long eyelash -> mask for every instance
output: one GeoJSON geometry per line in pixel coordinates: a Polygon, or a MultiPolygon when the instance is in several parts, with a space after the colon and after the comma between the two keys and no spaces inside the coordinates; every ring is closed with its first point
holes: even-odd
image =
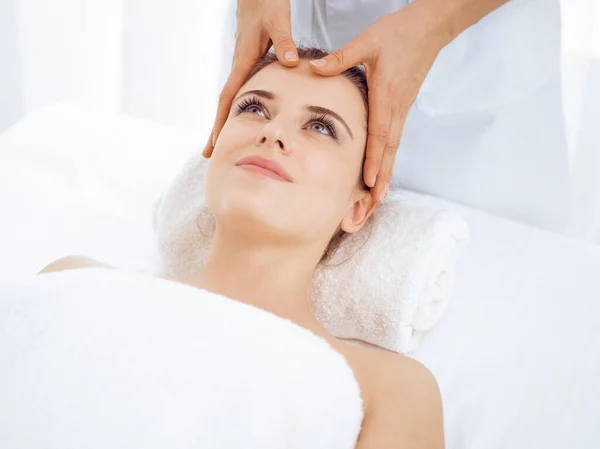
{"type": "MultiPolygon", "coordinates": [[[[337,134],[334,120],[327,115],[323,114],[312,114],[310,118],[311,123],[312,121],[320,122],[325,126],[335,140],[337,140],[337,134]]],[[[250,106],[257,106],[264,110],[265,108],[263,104],[258,97],[246,97],[238,104],[236,109],[238,114],[242,113],[250,106]]]]}
{"type": "Polygon", "coordinates": [[[258,106],[262,109],[264,110],[264,106],[263,104],[258,97],[247,97],[240,102],[237,107],[237,112],[238,114],[244,112],[246,108],[247,108],[252,105],[258,106]]]}
{"type": "Polygon", "coordinates": [[[330,117],[326,115],[322,114],[317,115],[313,114],[310,118],[310,122],[315,121],[320,122],[325,125],[328,130],[331,134],[332,137],[337,140],[337,133],[336,133],[334,120],[330,117]]]}

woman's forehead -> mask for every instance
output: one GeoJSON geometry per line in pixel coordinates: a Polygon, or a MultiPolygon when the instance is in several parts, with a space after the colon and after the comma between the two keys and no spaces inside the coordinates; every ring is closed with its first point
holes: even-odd
{"type": "Polygon", "coordinates": [[[325,107],[334,110],[349,120],[361,120],[364,116],[364,104],[361,94],[358,89],[349,79],[342,75],[327,77],[321,76],[313,73],[309,66],[308,61],[301,60],[299,65],[294,68],[287,68],[276,62],[267,66],[251,78],[240,90],[238,95],[250,90],[258,89],[270,92],[275,95],[275,99],[299,104],[325,107]]]}

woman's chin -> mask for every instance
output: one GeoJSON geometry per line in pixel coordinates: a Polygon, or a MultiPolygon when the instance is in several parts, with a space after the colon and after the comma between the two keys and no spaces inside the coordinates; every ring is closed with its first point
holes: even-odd
{"type": "Polygon", "coordinates": [[[257,195],[255,191],[239,191],[229,192],[223,191],[219,193],[221,197],[217,202],[212,202],[211,209],[219,222],[226,224],[227,227],[242,227],[246,229],[256,227],[263,229],[273,226],[272,220],[281,215],[278,211],[276,200],[268,195],[257,195]]]}

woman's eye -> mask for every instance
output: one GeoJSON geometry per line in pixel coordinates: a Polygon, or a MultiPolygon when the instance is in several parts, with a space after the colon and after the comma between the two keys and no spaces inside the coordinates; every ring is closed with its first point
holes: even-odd
{"type": "Polygon", "coordinates": [[[322,134],[328,136],[334,140],[338,140],[336,131],[335,126],[331,118],[323,114],[315,114],[310,117],[308,129],[322,134]]]}
{"type": "Polygon", "coordinates": [[[261,101],[257,98],[247,98],[239,102],[236,108],[237,114],[246,113],[254,114],[263,117],[267,117],[267,111],[261,101]]]}
{"type": "Polygon", "coordinates": [[[256,105],[248,105],[244,110],[244,112],[247,112],[260,115],[264,117],[265,115],[263,110],[260,106],[256,105]]]}
{"type": "Polygon", "coordinates": [[[333,135],[329,127],[322,123],[318,122],[312,122],[309,128],[310,129],[326,135],[333,135]]]}

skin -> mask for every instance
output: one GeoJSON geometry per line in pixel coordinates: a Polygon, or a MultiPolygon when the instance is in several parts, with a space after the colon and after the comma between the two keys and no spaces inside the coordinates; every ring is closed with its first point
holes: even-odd
{"type": "MultiPolygon", "coordinates": [[[[400,10],[382,17],[367,28],[345,46],[332,52],[325,58],[313,62],[313,71],[324,76],[337,75],[349,67],[363,64],[367,70],[369,93],[369,127],[366,159],[363,176],[376,201],[382,202],[387,195],[402,131],[408,112],[437,56],[444,47],[466,29],[508,1],[504,0],[416,0],[400,10]]],[[[281,64],[292,67],[298,64],[297,51],[291,33],[289,0],[238,0],[236,43],[231,73],[221,94],[212,133],[203,153],[207,157],[211,157],[217,137],[226,120],[231,101],[255,63],[272,45],[281,64]]]]}
{"type": "MultiPolygon", "coordinates": [[[[214,150],[207,174],[206,187],[208,205],[216,219],[215,235],[206,265],[184,283],[220,294],[261,308],[297,323],[323,338],[348,361],[360,385],[364,406],[364,419],[357,448],[443,448],[444,444],[441,395],[436,380],[428,369],[415,360],[389,352],[366,349],[335,338],[320,325],[310,307],[310,293],[313,273],[329,240],[338,228],[352,233],[360,230],[376,205],[370,193],[362,189],[359,182],[366,141],[366,112],[360,93],[344,76],[321,77],[312,72],[307,61],[301,61],[297,67],[290,69],[273,63],[258,73],[239,90],[214,150]],[[235,165],[241,157],[258,154],[280,162],[292,176],[294,182],[284,182],[246,171],[235,165]],[[334,122],[337,141],[321,120],[314,120],[306,106],[317,106],[329,109],[340,115],[351,131],[352,137],[340,122],[334,122]],[[272,98],[261,98],[262,105],[245,105],[246,91],[267,91],[272,98]]],[[[42,272],[97,266],[97,261],[74,257],[57,261],[42,272]]]]}

